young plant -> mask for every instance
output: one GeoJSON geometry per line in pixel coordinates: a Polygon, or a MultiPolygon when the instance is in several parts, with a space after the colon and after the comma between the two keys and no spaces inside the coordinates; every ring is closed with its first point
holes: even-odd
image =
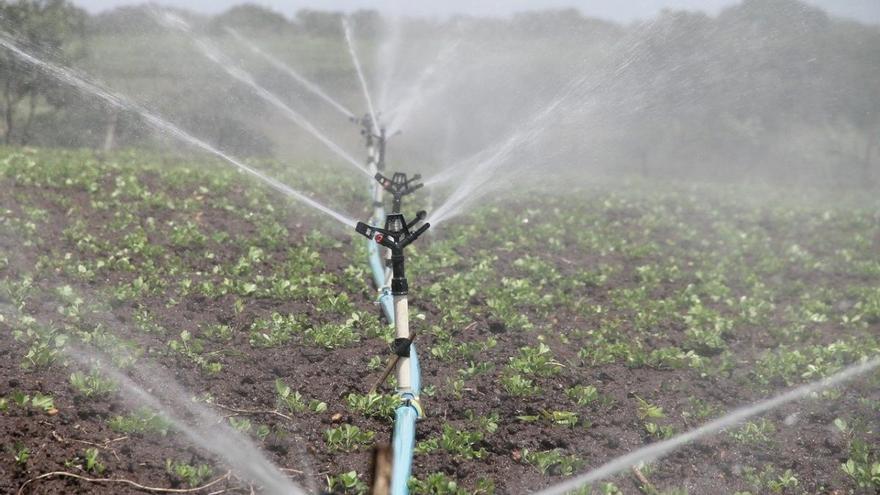
{"type": "Polygon", "coordinates": [[[202,485],[213,475],[213,469],[208,465],[203,464],[197,465],[191,465],[183,462],[175,461],[171,459],[166,459],[166,472],[192,488],[202,485]]]}
{"type": "Polygon", "coordinates": [[[362,431],[359,427],[348,424],[344,424],[336,428],[327,429],[324,433],[324,437],[328,447],[331,450],[339,450],[347,452],[357,450],[362,446],[372,444],[375,435],[372,431],[362,431]]]}
{"type": "Polygon", "coordinates": [[[89,398],[106,396],[116,391],[117,389],[116,383],[112,380],[103,376],[97,368],[94,368],[87,374],[78,371],[71,374],[70,379],[70,383],[79,394],[89,398]]]}
{"type": "Polygon", "coordinates": [[[570,476],[583,465],[583,461],[576,456],[572,455],[564,455],[559,449],[538,452],[525,449],[522,452],[522,459],[528,464],[533,466],[545,475],[549,474],[554,475],[570,476]]]}
{"type": "Polygon", "coordinates": [[[376,393],[370,393],[366,395],[352,393],[347,396],[347,403],[350,410],[368,417],[372,417],[381,419],[393,417],[394,412],[401,403],[400,397],[393,395],[384,395],[376,393]]]}
{"type": "Polygon", "coordinates": [[[146,408],[139,408],[124,416],[120,415],[116,415],[108,421],[108,426],[114,431],[125,434],[133,434],[156,433],[162,436],[166,436],[172,427],[170,421],[160,414],[152,411],[146,408]]]}
{"type": "Polygon", "coordinates": [[[566,389],[566,395],[579,406],[585,406],[591,404],[599,398],[598,390],[592,385],[585,386],[581,385],[576,385],[576,386],[566,389]]]}
{"type": "Polygon", "coordinates": [[[475,448],[475,445],[483,441],[484,437],[483,433],[478,431],[473,432],[461,431],[447,424],[443,426],[443,431],[439,438],[437,437],[426,440],[419,443],[416,449],[417,452],[424,453],[432,452],[438,449],[442,449],[456,457],[467,459],[482,459],[487,455],[487,451],[482,448],[475,448]]]}
{"type": "Polygon", "coordinates": [[[369,492],[369,488],[364,482],[359,479],[359,474],[355,471],[351,471],[334,476],[327,476],[327,483],[328,491],[332,493],[340,493],[348,495],[365,495],[369,492]]]}
{"type": "Polygon", "coordinates": [[[89,448],[84,451],[83,458],[83,467],[85,471],[96,474],[104,473],[105,467],[99,460],[99,451],[95,448],[89,448]]]}
{"type": "Polygon", "coordinates": [[[275,387],[277,394],[277,401],[279,405],[279,408],[285,409],[293,413],[298,413],[304,411],[306,407],[301,394],[297,391],[293,391],[281,378],[275,380],[275,387]]]}
{"type": "Polygon", "coordinates": [[[528,379],[517,373],[504,376],[501,379],[502,385],[509,394],[518,397],[527,397],[534,396],[540,393],[540,388],[530,379],[528,379]]]}
{"type": "Polygon", "coordinates": [[[17,442],[13,445],[12,450],[13,458],[16,464],[20,466],[25,466],[30,458],[30,450],[20,442],[17,442]]]}
{"type": "Polygon", "coordinates": [[[538,347],[524,347],[519,350],[519,356],[511,357],[509,367],[519,373],[543,377],[549,377],[558,374],[561,370],[562,364],[554,360],[549,346],[543,343],[539,343],[538,347]]]}

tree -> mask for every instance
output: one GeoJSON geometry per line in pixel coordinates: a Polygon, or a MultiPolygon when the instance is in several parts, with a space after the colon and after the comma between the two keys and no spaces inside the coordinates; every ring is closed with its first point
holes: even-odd
{"type": "MultiPolygon", "coordinates": [[[[74,39],[83,37],[86,14],[65,0],[19,0],[15,2],[0,2],[0,19],[4,25],[11,29],[17,39],[16,43],[26,46],[28,50],[55,61],[68,62],[70,57],[63,49],[74,39]]],[[[30,140],[30,130],[37,112],[42,109],[53,111],[65,103],[64,89],[55,81],[41,73],[37,68],[21,60],[10,52],[4,50],[0,55],[0,105],[3,116],[3,139],[6,144],[12,144],[16,138],[23,145],[30,140]],[[19,114],[24,106],[24,115],[19,114]]]]}
{"type": "Polygon", "coordinates": [[[296,17],[296,21],[299,27],[303,29],[306,33],[316,36],[338,38],[342,36],[341,20],[343,15],[337,12],[328,12],[306,9],[302,9],[297,12],[296,17]]]}
{"type": "Polygon", "coordinates": [[[248,3],[235,6],[223,13],[213,18],[211,23],[212,31],[217,32],[222,32],[222,28],[226,26],[255,32],[279,34],[289,29],[292,24],[281,14],[267,8],[248,3]]]}

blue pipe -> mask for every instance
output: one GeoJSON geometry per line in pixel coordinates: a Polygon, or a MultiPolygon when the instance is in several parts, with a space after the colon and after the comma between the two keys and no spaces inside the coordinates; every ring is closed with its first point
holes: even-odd
{"type": "Polygon", "coordinates": [[[392,443],[393,453],[391,488],[390,495],[408,495],[408,483],[411,476],[411,469],[415,443],[415,425],[418,418],[423,415],[419,401],[420,383],[420,370],[415,345],[411,344],[410,359],[412,390],[400,394],[405,403],[396,410],[395,423],[392,443]]]}
{"type": "MultiPolygon", "coordinates": [[[[393,326],[395,322],[395,318],[393,304],[393,298],[389,287],[385,287],[386,281],[386,270],[384,260],[377,243],[367,239],[368,247],[368,256],[375,287],[381,291],[378,300],[386,317],[386,321],[393,326]]],[[[383,207],[379,206],[375,208],[373,221],[375,225],[383,225],[385,221],[385,212],[383,207]]],[[[378,183],[373,182],[372,185],[374,195],[376,188],[380,187],[378,183]]]]}
{"type": "Polygon", "coordinates": [[[393,298],[390,288],[385,286],[386,277],[384,263],[380,252],[376,243],[368,240],[368,255],[374,283],[381,291],[378,300],[389,324],[394,325],[395,319],[393,305],[393,298]]]}

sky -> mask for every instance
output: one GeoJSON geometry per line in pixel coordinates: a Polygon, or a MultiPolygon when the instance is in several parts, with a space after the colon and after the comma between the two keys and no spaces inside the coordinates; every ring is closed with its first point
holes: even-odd
{"type": "MultiPolygon", "coordinates": [[[[624,22],[648,18],[665,8],[695,10],[701,10],[714,14],[738,0],[248,0],[249,2],[269,7],[290,16],[302,8],[349,11],[360,9],[392,10],[405,15],[443,17],[454,14],[487,15],[507,15],[515,12],[548,8],[576,7],[586,15],[624,22]]],[[[811,4],[818,6],[833,14],[875,24],[880,24],[880,0],[805,0],[811,4]]],[[[157,2],[163,5],[181,7],[200,12],[211,14],[221,12],[234,5],[245,3],[245,0],[162,0],[157,2]]],[[[74,3],[92,12],[96,12],[122,5],[144,4],[146,0],[74,0],[74,3]]]]}

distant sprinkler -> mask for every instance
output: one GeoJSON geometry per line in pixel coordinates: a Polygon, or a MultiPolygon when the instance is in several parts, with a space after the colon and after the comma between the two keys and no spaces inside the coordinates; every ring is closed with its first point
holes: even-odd
{"type": "Polygon", "coordinates": [[[375,167],[376,170],[380,171],[384,170],[385,164],[386,136],[386,129],[376,122],[370,114],[366,114],[360,118],[352,117],[350,120],[361,127],[360,134],[364,138],[368,154],[368,167],[375,167]]]}
{"type": "Polygon", "coordinates": [[[375,178],[383,188],[386,191],[391,194],[393,198],[392,213],[400,213],[401,208],[402,197],[408,195],[423,187],[423,183],[417,183],[421,178],[421,174],[416,174],[409,180],[406,173],[395,172],[391,179],[384,176],[380,173],[376,173],[375,178]]]}

